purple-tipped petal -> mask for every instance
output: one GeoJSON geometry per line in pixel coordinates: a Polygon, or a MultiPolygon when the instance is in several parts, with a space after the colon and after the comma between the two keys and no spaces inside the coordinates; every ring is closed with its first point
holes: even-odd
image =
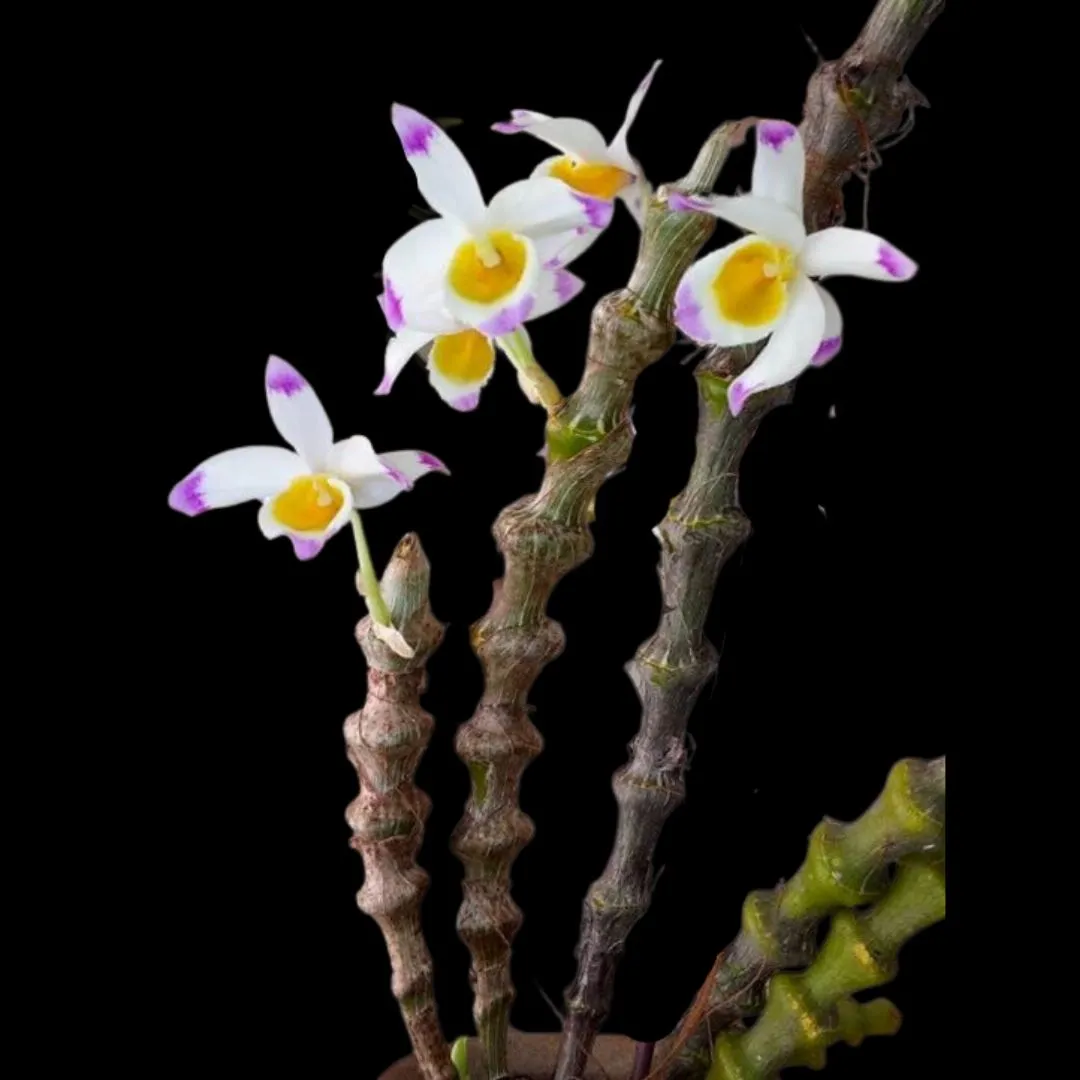
{"type": "Polygon", "coordinates": [[[449,402],[452,408],[461,412],[469,412],[474,410],[478,407],[480,400],[480,394],[477,392],[465,395],[449,402]]]}
{"type": "Polygon", "coordinates": [[[439,459],[428,452],[420,451],[418,454],[419,463],[427,469],[431,471],[438,471],[449,475],[450,471],[446,465],[439,459]]]}
{"type": "Polygon", "coordinates": [[[409,476],[399,469],[393,466],[389,465],[384,460],[383,464],[387,471],[388,476],[404,490],[411,490],[414,485],[409,476]]]}
{"type": "Polygon", "coordinates": [[[798,134],[796,126],[786,121],[767,120],[759,123],[757,127],[758,142],[774,151],[779,151],[798,134]]]}
{"type": "Polygon", "coordinates": [[[384,396],[390,393],[393,385],[393,379],[385,375],[382,380],[375,390],[373,395],[380,396],[384,396]]]}
{"type": "Polygon", "coordinates": [[[711,206],[708,200],[691,195],[675,192],[668,197],[668,206],[671,210],[684,212],[689,211],[707,212],[711,206]]]}
{"type": "Polygon", "coordinates": [[[584,207],[590,226],[596,229],[604,229],[610,224],[614,211],[614,202],[605,200],[590,196],[575,193],[575,198],[584,207]]]}
{"type": "Polygon", "coordinates": [[[266,388],[269,393],[282,395],[287,398],[291,398],[299,394],[307,388],[308,384],[298,371],[280,357],[270,356],[266,371],[266,388]]]}
{"type": "Polygon", "coordinates": [[[898,280],[906,280],[914,276],[917,266],[913,260],[886,242],[881,242],[879,246],[876,261],[890,276],[898,280]]]}
{"type": "Polygon", "coordinates": [[[555,290],[560,304],[566,304],[580,292],[584,286],[584,281],[565,269],[559,269],[555,276],[555,290]]]}
{"type": "Polygon", "coordinates": [[[404,327],[404,319],[401,296],[394,290],[393,285],[389,278],[384,278],[384,292],[377,298],[389,328],[396,333],[404,327]]]}
{"type": "Polygon", "coordinates": [[[496,122],[491,125],[491,129],[497,133],[508,134],[512,134],[519,133],[525,130],[525,126],[513,121],[496,122]]]}
{"type": "Polygon", "coordinates": [[[315,557],[323,548],[325,540],[303,539],[290,535],[289,538],[292,543],[294,552],[297,558],[303,561],[307,561],[315,557]]]}
{"type": "Polygon", "coordinates": [[[727,394],[727,398],[729,410],[732,416],[738,416],[742,410],[748,397],[753,393],[753,389],[748,387],[738,379],[729,386],[727,394]]]}
{"type": "Polygon", "coordinates": [[[200,470],[193,473],[176,485],[169,494],[168,504],[172,509],[192,517],[202,513],[211,508],[205,502],[201,489],[205,474],[200,470]]]}
{"type": "Polygon", "coordinates": [[[673,318],[676,326],[694,340],[698,342],[709,342],[709,332],[702,318],[702,310],[695,297],[689,283],[683,283],[677,291],[674,314],[673,318]]]}
{"type": "Polygon", "coordinates": [[[824,338],[811,360],[811,365],[817,367],[821,367],[837,355],[841,348],[842,340],[840,336],[824,338]]]}
{"type": "Polygon", "coordinates": [[[439,133],[439,128],[430,120],[407,106],[394,104],[391,111],[392,124],[400,140],[406,156],[429,155],[430,145],[439,133]]]}
{"type": "Polygon", "coordinates": [[[518,303],[510,305],[502,309],[488,321],[478,326],[478,330],[490,337],[497,337],[512,333],[526,321],[531,313],[535,304],[535,297],[531,294],[525,294],[518,303]]]}

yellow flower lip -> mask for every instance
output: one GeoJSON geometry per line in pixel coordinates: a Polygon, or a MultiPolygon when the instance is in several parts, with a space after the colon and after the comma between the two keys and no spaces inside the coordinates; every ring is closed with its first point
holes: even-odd
{"type": "Polygon", "coordinates": [[[788,247],[763,239],[756,239],[733,253],[722,265],[712,282],[711,289],[720,314],[728,321],[747,327],[764,326],[774,321],[783,310],[787,300],[787,285],[797,273],[796,257],[788,247]]]}
{"type": "Polygon", "coordinates": [[[435,338],[430,354],[430,363],[445,380],[465,386],[484,382],[490,373],[495,361],[495,350],[488,337],[475,329],[466,329],[454,334],[440,335],[435,338]]]}
{"type": "Polygon", "coordinates": [[[285,527],[295,532],[321,532],[328,528],[343,507],[345,498],[336,481],[326,474],[316,474],[295,478],[287,489],[274,498],[271,507],[275,518],[285,527]]]}
{"type": "Polygon", "coordinates": [[[549,171],[551,176],[561,180],[576,191],[583,194],[610,201],[622,190],[634,181],[633,175],[620,168],[609,164],[583,162],[564,156],[553,162],[549,171]]]}
{"type": "Polygon", "coordinates": [[[486,305],[495,303],[512,294],[524,277],[529,255],[525,242],[508,231],[495,231],[479,239],[470,239],[459,245],[452,258],[448,274],[449,287],[460,297],[473,303],[486,305]]]}

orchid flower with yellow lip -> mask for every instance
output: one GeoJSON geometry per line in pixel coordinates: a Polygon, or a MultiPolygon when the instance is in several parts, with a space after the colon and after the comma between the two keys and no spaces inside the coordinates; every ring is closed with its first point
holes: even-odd
{"type": "Polygon", "coordinates": [[[272,421],[293,450],[275,446],[247,446],[228,450],[206,459],[171,490],[168,506],[188,516],[249,501],[259,501],[258,525],[266,538],[288,536],[298,559],[309,560],[320,552],[326,541],[351,521],[360,564],[360,584],[375,623],[375,632],[403,656],[412,652],[391,624],[367,547],[358,511],[378,507],[411,488],[417,479],[432,472],[449,473],[445,465],[431,454],[413,449],[377,455],[368,439],[358,435],[335,443],[330,421],[313,388],[293,367],[279,357],[271,356],[266,367],[265,386],[272,421]]]}
{"type": "MultiPolygon", "coordinates": [[[[494,373],[497,345],[517,364],[521,348],[532,351],[528,336],[523,326],[512,334],[493,337],[456,320],[432,301],[429,307],[419,309],[418,318],[428,329],[419,331],[402,326],[386,345],[384,376],[375,392],[378,396],[388,394],[398,376],[415,354],[422,353],[428,370],[429,381],[442,400],[458,411],[471,411],[479,404],[480,392],[494,373]]],[[[585,286],[582,280],[561,267],[553,269],[541,267],[536,290],[536,302],[528,317],[531,321],[568,303],[585,286]]],[[[378,298],[385,311],[386,303],[384,294],[378,298]]]]}
{"type": "MultiPolygon", "coordinates": [[[[631,98],[623,123],[610,143],[606,142],[601,132],[589,121],[573,118],[556,118],[528,110],[512,109],[511,120],[494,124],[493,130],[505,134],[528,133],[560,150],[561,154],[544,160],[536,168],[533,176],[550,176],[561,180],[577,192],[603,200],[613,207],[616,197],[623,201],[639,225],[643,223],[645,204],[652,191],[638,161],[630,155],[627,144],[629,130],[638,113],[661,61],[657,60],[631,98]]],[[[598,232],[583,233],[563,253],[565,258],[577,257],[595,241],[598,232]]]]}
{"type": "Polygon", "coordinates": [[[727,387],[728,406],[737,416],[750,395],[789,382],[811,366],[820,366],[840,352],[843,319],[832,295],[810,278],[825,276],[853,276],[882,281],[908,281],[917,273],[917,263],[881,238],[866,231],[834,226],[807,235],[802,208],[806,153],[797,127],[784,121],[764,120],[758,122],[751,194],[731,197],[672,194],[667,201],[673,210],[707,212],[748,231],[748,235],[709,254],[691,266],[677,287],[674,317],[676,325],[698,343],[730,347],[772,338],[747,369],[727,387]]]}
{"type": "Polygon", "coordinates": [[[429,331],[433,337],[446,332],[449,322],[494,339],[514,333],[536,310],[545,270],[566,264],[560,254],[579,229],[600,229],[611,218],[609,203],[574,192],[553,178],[534,178],[510,184],[485,204],[476,176],[458,147],[437,124],[410,108],[395,103],[391,118],[422,195],[439,217],[414,227],[391,246],[383,261],[383,293],[379,300],[391,330],[429,331]]]}

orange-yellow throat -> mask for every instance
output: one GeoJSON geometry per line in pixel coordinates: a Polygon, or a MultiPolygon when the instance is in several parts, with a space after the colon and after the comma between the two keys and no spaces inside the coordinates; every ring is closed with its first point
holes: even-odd
{"type": "Polygon", "coordinates": [[[550,169],[550,174],[581,193],[609,201],[615,198],[618,193],[632,182],[633,176],[620,168],[605,164],[593,164],[576,161],[569,157],[562,157],[553,162],[550,169]]]}
{"type": "Polygon", "coordinates": [[[785,247],[761,240],[747,245],[737,251],[726,260],[712,282],[712,288],[719,310],[726,320],[749,327],[763,326],[774,321],[783,310],[787,299],[787,284],[795,276],[796,266],[794,254],[785,247]]]}
{"type": "Polygon", "coordinates": [[[344,502],[344,497],[341,491],[330,483],[328,477],[322,474],[300,477],[291,482],[288,488],[273,500],[272,508],[275,518],[288,528],[298,532],[321,531],[329,525],[340,510],[344,502]]]}

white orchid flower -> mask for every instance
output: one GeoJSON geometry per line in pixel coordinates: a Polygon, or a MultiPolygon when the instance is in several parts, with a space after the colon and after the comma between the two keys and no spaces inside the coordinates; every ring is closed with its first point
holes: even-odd
{"type": "Polygon", "coordinates": [[[377,455],[368,439],[357,435],[335,443],[330,421],[314,390],[295,368],[277,356],[269,357],[264,381],[272,421],[293,450],[272,446],[246,446],[222,452],[205,460],[171,490],[168,506],[188,516],[249,501],[261,501],[257,524],[268,539],[288,535],[298,559],[309,560],[319,553],[327,540],[351,520],[360,566],[358,584],[371,612],[375,633],[400,655],[411,656],[414,651],[392,625],[388,609],[382,598],[358,512],[387,503],[430,472],[450,472],[441,461],[425,451],[406,450],[377,455]]]}
{"type": "Polygon", "coordinates": [[[681,330],[697,342],[728,347],[753,343],[771,335],[770,341],[751,364],[728,388],[728,403],[733,415],[738,415],[750,395],[791,381],[811,365],[820,366],[840,352],[843,319],[833,296],[810,278],[831,275],[853,276],[882,281],[908,281],[917,273],[917,263],[881,238],[866,231],[834,226],[806,235],[803,210],[805,149],[797,127],[784,121],[758,121],[751,194],[742,196],[691,196],[675,194],[668,198],[671,209],[708,212],[751,233],[697,261],[685,274],[676,291],[674,320],[681,330]]]}
{"type": "MultiPolygon", "coordinates": [[[[616,197],[623,201],[639,225],[643,222],[646,203],[652,191],[638,161],[630,155],[627,143],[629,130],[638,113],[661,61],[657,60],[631,98],[622,125],[609,144],[594,125],[582,119],[549,116],[528,110],[511,110],[511,120],[494,124],[493,130],[505,134],[528,133],[560,150],[561,154],[544,160],[536,168],[533,176],[550,176],[561,180],[577,192],[603,200],[613,208],[616,197]]],[[[582,233],[562,254],[566,260],[579,255],[596,240],[599,232],[582,233]]]]}
{"type": "Polygon", "coordinates": [[[452,324],[479,331],[488,340],[513,334],[536,311],[546,279],[541,270],[566,263],[558,256],[579,229],[601,228],[610,220],[610,206],[602,200],[574,192],[552,177],[521,180],[501,190],[486,205],[476,177],[463,154],[440,127],[414,110],[395,103],[391,118],[424,199],[439,217],[414,227],[391,247],[384,258],[382,306],[390,327],[396,334],[405,328],[440,335],[452,324]]]}
{"type": "Polygon", "coordinates": [[[269,357],[265,380],[270,413],[276,428],[293,449],[274,446],[247,446],[222,452],[204,461],[174,487],[168,499],[171,508],[189,516],[254,500],[261,501],[257,523],[266,538],[288,536],[299,559],[310,559],[319,553],[326,541],[345,525],[352,511],[380,506],[411,488],[417,479],[433,471],[449,472],[443,463],[427,452],[408,450],[377,455],[368,439],[359,435],[334,443],[331,423],[314,390],[293,367],[277,356],[269,357]]]}
{"type": "MultiPolygon", "coordinates": [[[[419,307],[417,317],[427,329],[418,331],[402,326],[386,346],[384,376],[375,392],[378,396],[388,394],[398,376],[413,356],[422,351],[431,385],[442,399],[453,408],[463,412],[475,409],[479,403],[481,391],[494,373],[497,345],[515,362],[523,345],[531,356],[531,345],[524,327],[510,335],[495,337],[466,325],[439,308],[436,300],[427,307],[419,307]]],[[[533,320],[566,304],[582,290],[584,281],[562,268],[550,269],[542,267],[537,282],[535,304],[528,318],[533,320]]],[[[380,304],[386,312],[386,293],[379,296],[380,304]]]]}

